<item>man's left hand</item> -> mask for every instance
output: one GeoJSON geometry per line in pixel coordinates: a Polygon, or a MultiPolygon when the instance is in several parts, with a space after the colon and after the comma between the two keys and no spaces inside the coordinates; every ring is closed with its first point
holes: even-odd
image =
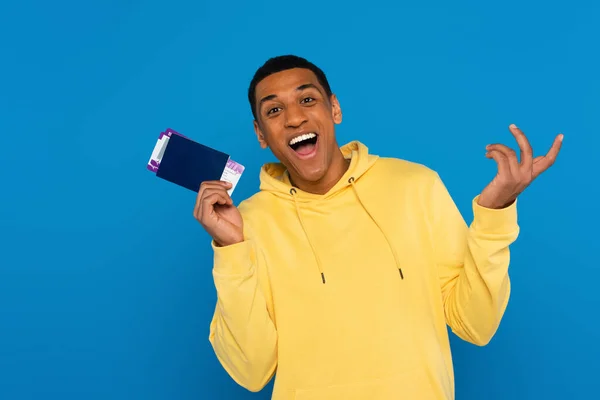
{"type": "Polygon", "coordinates": [[[549,168],[554,163],[562,145],[563,135],[561,134],[556,137],[552,146],[548,153],[544,156],[533,157],[533,150],[528,140],[521,130],[513,124],[509,128],[520,148],[520,163],[514,150],[502,144],[494,144],[486,146],[487,152],[486,157],[494,159],[498,166],[498,173],[492,181],[481,193],[478,200],[479,205],[487,208],[498,209],[510,206],[523,191],[543,172],[549,168]]]}

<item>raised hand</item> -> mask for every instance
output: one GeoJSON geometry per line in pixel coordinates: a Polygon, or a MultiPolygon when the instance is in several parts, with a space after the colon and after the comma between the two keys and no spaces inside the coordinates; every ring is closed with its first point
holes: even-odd
{"type": "Polygon", "coordinates": [[[478,204],[484,207],[498,209],[511,205],[516,199],[540,174],[548,169],[555,161],[562,145],[563,135],[561,134],[556,137],[550,150],[546,155],[534,157],[532,147],[523,132],[513,124],[509,128],[520,148],[520,163],[514,150],[502,144],[491,144],[486,147],[487,151],[486,157],[494,159],[498,166],[498,172],[492,181],[481,193],[478,200],[478,204]]]}
{"type": "Polygon", "coordinates": [[[241,214],[233,202],[227,191],[231,186],[229,182],[215,181],[208,181],[201,184],[197,197],[193,215],[197,219],[207,232],[214,239],[216,246],[226,246],[241,242],[243,241],[243,220],[241,214]]]}

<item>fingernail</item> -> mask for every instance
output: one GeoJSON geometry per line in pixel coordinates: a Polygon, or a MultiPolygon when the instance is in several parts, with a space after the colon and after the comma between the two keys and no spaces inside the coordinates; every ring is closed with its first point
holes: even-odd
{"type": "Polygon", "coordinates": [[[515,124],[511,124],[510,127],[512,129],[517,129],[517,126],[515,124]]]}
{"type": "Polygon", "coordinates": [[[564,138],[564,135],[562,134],[559,135],[559,140],[562,142],[564,138]]]}

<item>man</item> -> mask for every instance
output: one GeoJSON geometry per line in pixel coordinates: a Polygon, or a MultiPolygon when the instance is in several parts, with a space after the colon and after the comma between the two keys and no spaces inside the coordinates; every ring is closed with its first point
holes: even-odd
{"type": "Polygon", "coordinates": [[[509,246],[518,236],[516,197],[542,172],[554,162],[563,140],[559,134],[547,156],[533,158],[531,147],[523,133],[512,124],[510,128],[522,151],[519,162],[514,151],[500,143],[489,146],[487,156],[497,161],[498,173],[488,186],[473,199],[474,221],[468,228],[436,172],[412,162],[369,154],[366,146],[356,140],[339,148],[334,127],[342,121],[341,105],[330,88],[324,73],[309,61],[292,55],[270,59],[256,72],[248,91],[259,145],[270,149],[280,162],[265,164],[260,173],[260,191],[236,207],[227,193],[229,183],[205,181],[199,190],[194,215],[214,240],[214,277],[218,298],[209,339],[222,366],[237,383],[251,391],[260,391],[277,372],[272,399],[341,399],[454,399],[454,379],[447,325],[461,338],[476,345],[486,345],[495,333],[509,300],[509,246]]]}

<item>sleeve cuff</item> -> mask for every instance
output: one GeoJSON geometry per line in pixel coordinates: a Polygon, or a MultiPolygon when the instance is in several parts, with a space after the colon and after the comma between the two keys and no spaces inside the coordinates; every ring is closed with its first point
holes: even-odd
{"type": "Polygon", "coordinates": [[[217,247],[213,239],[210,243],[214,253],[214,262],[213,273],[219,275],[246,275],[252,273],[253,267],[255,264],[255,253],[251,240],[245,240],[239,243],[221,247],[217,247]]]}
{"type": "Polygon", "coordinates": [[[472,204],[474,218],[472,228],[479,232],[489,234],[511,234],[518,231],[517,210],[517,200],[507,207],[500,209],[492,209],[484,207],[478,204],[479,195],[473,199],[472,204]]]}

